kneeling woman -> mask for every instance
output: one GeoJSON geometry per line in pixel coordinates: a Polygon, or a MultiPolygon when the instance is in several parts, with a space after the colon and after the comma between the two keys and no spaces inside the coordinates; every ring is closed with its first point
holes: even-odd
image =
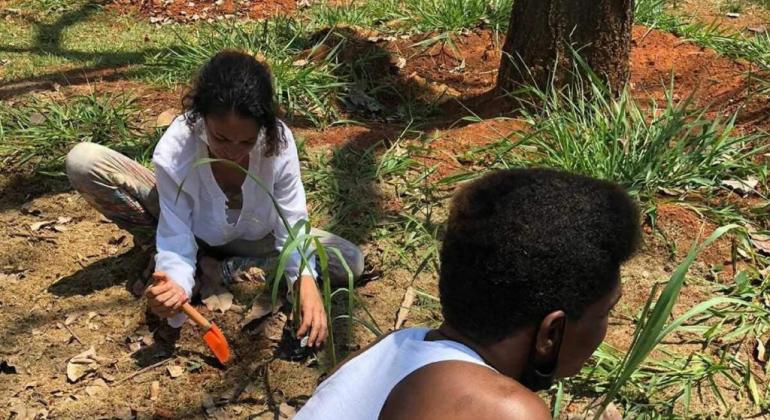
{"type": "MultiPolygon", "coordinates": [[[[272,267],[289,235],[267,192],[242,171],[221,162],[196,165],[203,158],[230,160],[259,178],[275,198],[290,225],[307,218],[306,199],[301,179],[297,150],[291,131],[276,117],[270,71],[251,56],[236,52],[221,52],[204,65],[183,101],[185,112],[174,120],[156,147],[153,155],[154,173],[119,153],[92,143],[80,143],[67,155],[66,170],[72,185],[101,213],[129,231],[156,227],[156,270],[165,272],[172,281],[150,287],[147,292],[150,307],[157,315],[168,318],[172,327],[179,328],[186,318],[177,310],[192,297],[197,265],[208,280],[227,283],[237,270],[255,266],[265,269],[272,267]]],[[[292,289],[298,289],[302,322],[298,336],[308,335],[308,344],[319,346],[327,336],[327,321],[319,291],[313,277],[314,262],[299,274],[301,256],[295,251],[286,269],[286,277],[292,289]]],[[[330,233],[314,230],[324,245],[338,248],[356,278],[363,272],[363,255],[357,246],[330,233]]],[[[331,283],[347,283],[347,274],[339,260],[330,262],[331,283]]]]}

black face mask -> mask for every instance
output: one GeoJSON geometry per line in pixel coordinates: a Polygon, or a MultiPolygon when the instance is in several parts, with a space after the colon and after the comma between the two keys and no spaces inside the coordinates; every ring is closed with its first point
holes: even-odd
{"type": "Polygon", "coordinates": [[[535,339],[533,339],[528,358],[527,366],[522,374],[520,382],[529,389],[535,392],[549,389],[553,384],[560,353],[565,328],[566,320],[562,317],[557,328],[558,334],[555,339],[554,346],[555,350],[547,361],[536,360],[536,339],[538,331],[535,332],[535,339]]]}

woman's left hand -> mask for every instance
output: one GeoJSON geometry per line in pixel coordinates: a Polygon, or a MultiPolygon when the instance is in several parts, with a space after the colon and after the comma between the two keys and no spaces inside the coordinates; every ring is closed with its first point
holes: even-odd
{"type": "Polygon", "coordinates": [[[298,280],[299,302],[302,322],[297,332],[297,337],[304,337],[307,333],[308,337],[307,346],[311,346],[320,347],[325,341],[328,335],[327,324],[327,318],[321,296],[314,279],[309,276],[303,276],[298,280]]]}

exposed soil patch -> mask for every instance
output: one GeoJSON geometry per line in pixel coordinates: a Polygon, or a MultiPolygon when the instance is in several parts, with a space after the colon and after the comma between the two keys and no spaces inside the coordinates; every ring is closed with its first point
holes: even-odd
{"type": "Polygon", "coordinates": [[[682,0],[677,2],[677,7],[671,7],[670,11],[676,15],[680,15],[686,18],[693,17],[699,22],[705,24],[717,25],[729,33],[742,32],[747,35],[751,35],[755,31],[767,30],[767,25],[770,20],[770,11],[763,7],[748,0],[726,1],[710,1],[682,0]]]}
{"type": "MultiPolygon", "coordinates": [[[[695,240],[703,241],[718,228],[713,223],[701,217],[695,212],[680,205],[672,204],[662,204],[657,207],[657,227],[671,246],[675,245],[674,253],[678,261],[687,255],[695,240]]],[[[731,243],[728,236],[724,236],[706,248],[699,255],[698,260],[708,265],[723,264],[729,265],[731,261],[731,243]]]]}
{"type": "Polygon", "coordinates": [[[149,18],[152,23],[188,22],[205,21],[212,22],[226,18],[240,18],[261,19],[279,15],[291,14],[297,7],[297,0],[146,0],[116,0],[110,7],[119,11],[138,13],[149,18]]]}

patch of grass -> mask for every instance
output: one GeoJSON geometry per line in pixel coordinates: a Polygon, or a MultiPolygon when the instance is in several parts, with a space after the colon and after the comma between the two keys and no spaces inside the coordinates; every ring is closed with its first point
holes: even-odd
{"type": "Polygon", "coordinates": [[[503,31],[507,28],[508,20],[512,9],[513,1],[509,0],[408,0],[406,4],[406,17],[411,21],[414,28],[422,32],[456,32],[481,26],[487,26],[497,31],[503,31]]]}
{"type": "Polygon", "coordinates": [[[14,0],[8,2],[9,8],[23,11],[27,13],[34,12],[41,14],[61,13],[81,7],[82,5],[91,2],[87,0],[14,0]]]}
{"type": "Polygon", "coordinates": [[[401,15],[402,5],[401,0],[384,0],[380,1],[353,2],[343,5],[332,5],[328,3],[323,3],[313,6],[306,14],[312,27],[326,28],[344,25],[366,27],[376,27],[382,29],[396,29],[402,27],[404,21],[401,15]]]}
{"type": "Polygon", "coordinates": [[[155,79],[167,84],[186,83],[190,81],[199,67],[220,50],[231,49],[249,52],[269,65],[273,75],[276,94],[279,103],[289,115],[304,117],[318,125],[324,125],[335,120],[337,116],[336,106],[346,84],[335,75],[335,50],[325,51],[322,39],[315,39],[304,24],[294,19],[282,18],[250,25],[234,23],[219,24],[202,28],[195,33],[191,41],[169,49],[158,56],[154,62],[155,79]],[[318,51],[317,58],[307,59],[318,51]]]}
{"type": "Polygon", "coordinates": [[[678,18],[670,15],[666,12],[666,8],[670,2],[669,0],[638,0],[635,4],[635,23],[642,24],[654,28],[666,28],[678,25],[678,18]]]}
{"type": "Polygon", "coordinates": [[[720,5],[720,10],[726,13],[742,13],[744,10],[744,6],[743,2],[734,0],[730,0],[720,5]]]}
{"type": "Polygon", "coordinates": [[[308,14],[313,25],[322,27],[326,26],[349,25],[374,28],[386,33],[409,32],[456,32],[481,27],[488,27],[499,33],[506,30],[513,3],[513,0],[397,0],[384,0],[350,4],[341,6],[320,5],[312,8],[308,14]]]}
{"type": "MultiPolygon", "coordinates": [[[[753,339],[762,337],[770,325],[770,318],[763,303],[767,288],[766,281],[740,272],[736,277],[735,284],[727,287],[718,284],[713,286],[714,298],[697,304],[666,325],[665,334],[677,333],[672,342],[658,344],[655,350],[656,354],[645,360],[631,373],[625,386],[618,388],[617,401],[621,403],[627,416],[647,418],[688,418],[696,412],[704,416],[703,407],[693,411],[693,400],[713,399],[712,414],[730,412],[730,398],[725,392],[734,393],[750,400],[759,412],[767,403],[762,376],[757,370],[756,363],[744,357],[747,342],[753,346],[753,339]],[[684,353],[677,346],[700,346],[700,351],[684,353]]],[[[605,343],[600,347],[578,377],[567,381],[570,393],[604,395],[628,358],[625,353],[605,343]]]]}
{"type": "Polygon", "coordinates": [[[132,98],[120,95],[103,96],[91,94],[73,97],[61,102],[38,99],[20,107],[4,105],[0,108],[0,158],[4,164],[14,166],[30,163],[44,173],[61,172],[64,156],[75,143],[85,141],[108,145],[119,150],[144,150],[138,128],[138,110],[132,98]]]}
{"type": "Polygon", "coordinates": [[[335,148],[328,153],[311,155],[304,161],[303,179],[308,191],[308,201],[314,203],[315,215],[321,221],[327,230],[338,232],[343,236],[362,241],[368,240],[373,229],[387,217],[380,208],[388,193],[394,193],[391,186],[405,181],[409,172],[418,164],[408,153],[410,149],[399,147],[392,147],[383,151],[384,143],[378,143],[365,149],[346,147],[335,148]]]}
{"type": "MultiPolygon", "coordinates": [[[[594,353],[593,358],[577,377],[564,381],[570,394],[589,398],[608,395],[623,406],[623,415],[635,418],[690,418],[693,414],[727,416],[732,411],[730,400],[736,394],[739,399],[748,398],[759,411],[766,407],[766,391],[763,386],[763,375],[757,372],[757,363],[745,358],[746,344],[753,345],[753,339],[762,337],[770,326],[770,322],[765,303],[768,283],[762,274],[755,270],[737,273],[731,285],[699,281],[711,291],[712,298],[685,308],[674,317],[671,312],[698,251],[731,229],[738,235],[746,233],[736,225],[729,225],[715,231],[702,245],[694,246],[683,263],[674,272],[658,296],[658,283],[650,293],[647,303],[633,322],[637,326],[630,349],[625,353],[605,343],[594,353]],[[704,406],[693,407],[696,400],[713,402],[704,406]],[[699,351],[688,351],[689,346],[697,346],[699,351]]],[[[691,283],[698,279],[686,279],[691,283]]]]}
{"type": "Polygon", "coordinates": [[[734,130],[735,116],[724,118],[707,116],[707,109],[693,109],[690,98],[675,103],[670,93],[663,108],[653,103],[643,107],[626,91],[616,98],[610,95],[597,79],[592,82],[578,83],[563,90],[527,88],[526,92],[540,107],[530,106],[523,111],[524,120],[528,125],[520,140],[502,139],[497,152],[498,166],[542,165],[618,182],[643,199],[649,199],[662,189],[671,188],[691,189],[718,187],[721,180],[758,173],[758,165],[752,162],[752,157],[764,151],[766,146],[757,146],[759,136],[738,134],[734,130]]]}
{"type": "Polygon", "coordinates": [[[766,33],[754,35],[733,34],[715,24],[690,23],[672,29],[672,31],[697,44],[713,49],[719,53],[734,58],[742,58],[755,64],[762,70],[770,70],[770,34],[766,33]]]}
{"type": "Polygon", "coordinates": [[[10,15],[4,20],[0,20],[0,57],[5,63],[0,69],[5,82],[39,78],[53,78],[76,79],[88,77],[91,70],[109,67],[119,68],[125,78],[133,77],[143,73],[141,66],[154,56],[178,40],[174,35],[174,25],[156,27],[134,17],[106,11],[95,2],[80,2],[78,7],[69,6],[64,12],[30,18],[23,15],[10,15]]]}
{"type": "Polygon", "coordinates": [[[765,94],[770,93],[770,41],[770,32],[756,34],[744,33],[719,26],[716,22],[708,23],[693,21],[688,21],[668,13],[665,8],[670,1],[664,0],[641,0],[636,3],[636,16],[637,22],[656,28],[673,33],[687,40],[707,48],[711,48],[718,53],[729,57],[747,60],[757,67],[750,76],[758,81],[758,89],[756,93],[765,94]]]}

